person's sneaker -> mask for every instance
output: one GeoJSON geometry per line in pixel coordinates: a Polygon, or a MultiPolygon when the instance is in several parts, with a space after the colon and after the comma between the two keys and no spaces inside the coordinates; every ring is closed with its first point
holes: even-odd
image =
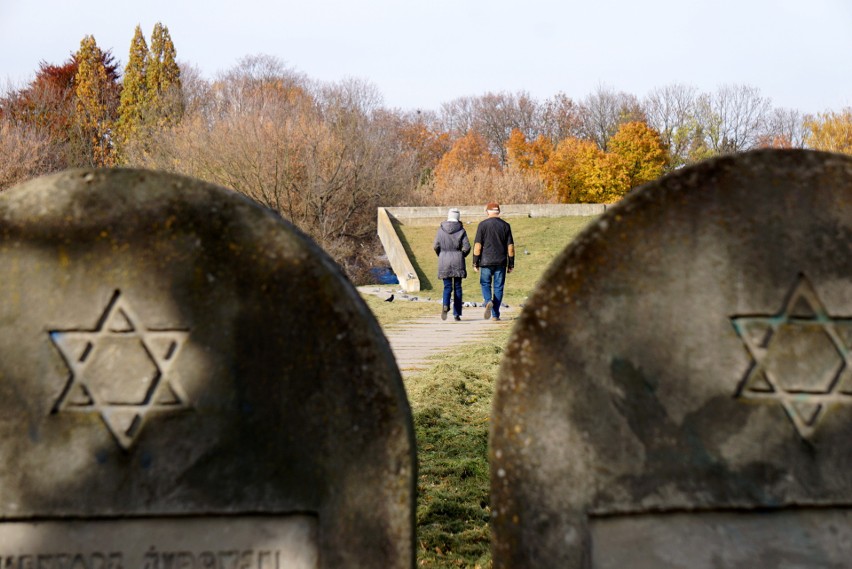
{"type": "Polygon", "coordinates": [[[484,319],[489,320],[487,319],[491,319],[492,315],[492,302],[490,301],[489,300],[485,306],[484,315],[484,319]]]}
{"type": "Polygon", "coordinates": [[[460,316],[456,315],[455,317],[454,315],[454,319],[455,321],[459,321],[461,320],[460,316]]]}
{"type": "Polygon", "coordinates": [[[502,319],[498,316],[495,316],[491,319],[495,321],[499,321],[502,319]]]}
{"type": "Polygon", "coordinates": [[[449,310],[449,306],[445,305],[442,305],[441,318],[441,319],[446,321],[449,310]]]}

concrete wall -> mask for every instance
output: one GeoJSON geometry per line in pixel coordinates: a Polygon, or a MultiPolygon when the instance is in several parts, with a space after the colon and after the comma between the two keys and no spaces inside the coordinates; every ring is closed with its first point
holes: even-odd
{"type": "Polygon", "coordinates": [[[386,209],[381,207],[378,210],[377,229],[378,235],[386,253],[392,269],[396,276],[402,289],[407,292],[418,292],[420,288],[420,282],[415,270],[398,236],[386,209]]]}
{"type": "MultiPolygon", "coordinates": [[[[606,210],[607,204],[521,204],[519,205],[501,205],[501,217],[507,218],[518,217],[556,217],[601,215],[606,210]]],[[[385,208],[388,214],[404,225],[436,225],[446,218],[449,207],[393,207],[385,208]]],[[[462,221],[484,219],[486,216],[483,205],[454,206],[460,210],[462,221]]]]}

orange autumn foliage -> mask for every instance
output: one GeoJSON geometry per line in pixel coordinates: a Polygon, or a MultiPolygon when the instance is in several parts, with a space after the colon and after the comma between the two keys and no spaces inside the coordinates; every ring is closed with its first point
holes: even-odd
{"type": "Polygon", "coordinates": [[[487,142],[484,137],[475,131],[470,131],[465,135],[456,140],[451,149],[442,156],[435,169],[435,179],[438,186],[445,184],[454,173],[469,172],[475,169],[496,170],[500,169],[499,161],[489,150],[487,142]]]}
{"type": "Polygon", "coordinates": [[[553,146],[549,139],[541,135],[531,142],[527,141],[523,133],[517,129],[513,129],[507,142],[507,153],[509,164],[524,172],[536,172],[540,171],[551,155],[553,151],[553,146]]]}

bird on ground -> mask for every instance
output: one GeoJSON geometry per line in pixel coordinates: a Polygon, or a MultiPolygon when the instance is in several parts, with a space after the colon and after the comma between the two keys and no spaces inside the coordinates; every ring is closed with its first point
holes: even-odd
{"type": "Polygon", "coordinates": [[[393,302],[394,298],[394,296],[392,293],[386,300],[385,298],[385,302],[393,302]]]}

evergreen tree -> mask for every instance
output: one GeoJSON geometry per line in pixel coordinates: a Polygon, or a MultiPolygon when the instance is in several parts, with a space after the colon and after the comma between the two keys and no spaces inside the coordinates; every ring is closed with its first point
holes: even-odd
{"type": "Polygon", "coordinates": [[[146,72],[146,81],[148,93],[149,106],[162,124],[174,124],[179,121],[183,110],[180,74],[180,70],[176,62],[175,48],[168,31],[167,27],[158,22],[154,27],[151,38],[150,52],[146,72]]]}
{"type": "Polygon", "coordinates": [[[80,49],[75,55],[78,66],[74,81],[74,97],[75,101],[74,124],[79,145],[78,156],[82,164],[101,167],[114,165],[111,137],[112,133],[115,90],[104,62],[110,58],[98,47],[94,37],[88,34],[81,42],[80,49]]]}
{"type": "Polygon", "coordinates": [[[146,68],[148,60],[148,47],[139,25],[137,25],[131,44],[128,63],[125,68],[120,101],[118,109],[117,140],[120,149],[127,144],[129,140],[138,134],[145,121],[147,98],[146,68]]]}

